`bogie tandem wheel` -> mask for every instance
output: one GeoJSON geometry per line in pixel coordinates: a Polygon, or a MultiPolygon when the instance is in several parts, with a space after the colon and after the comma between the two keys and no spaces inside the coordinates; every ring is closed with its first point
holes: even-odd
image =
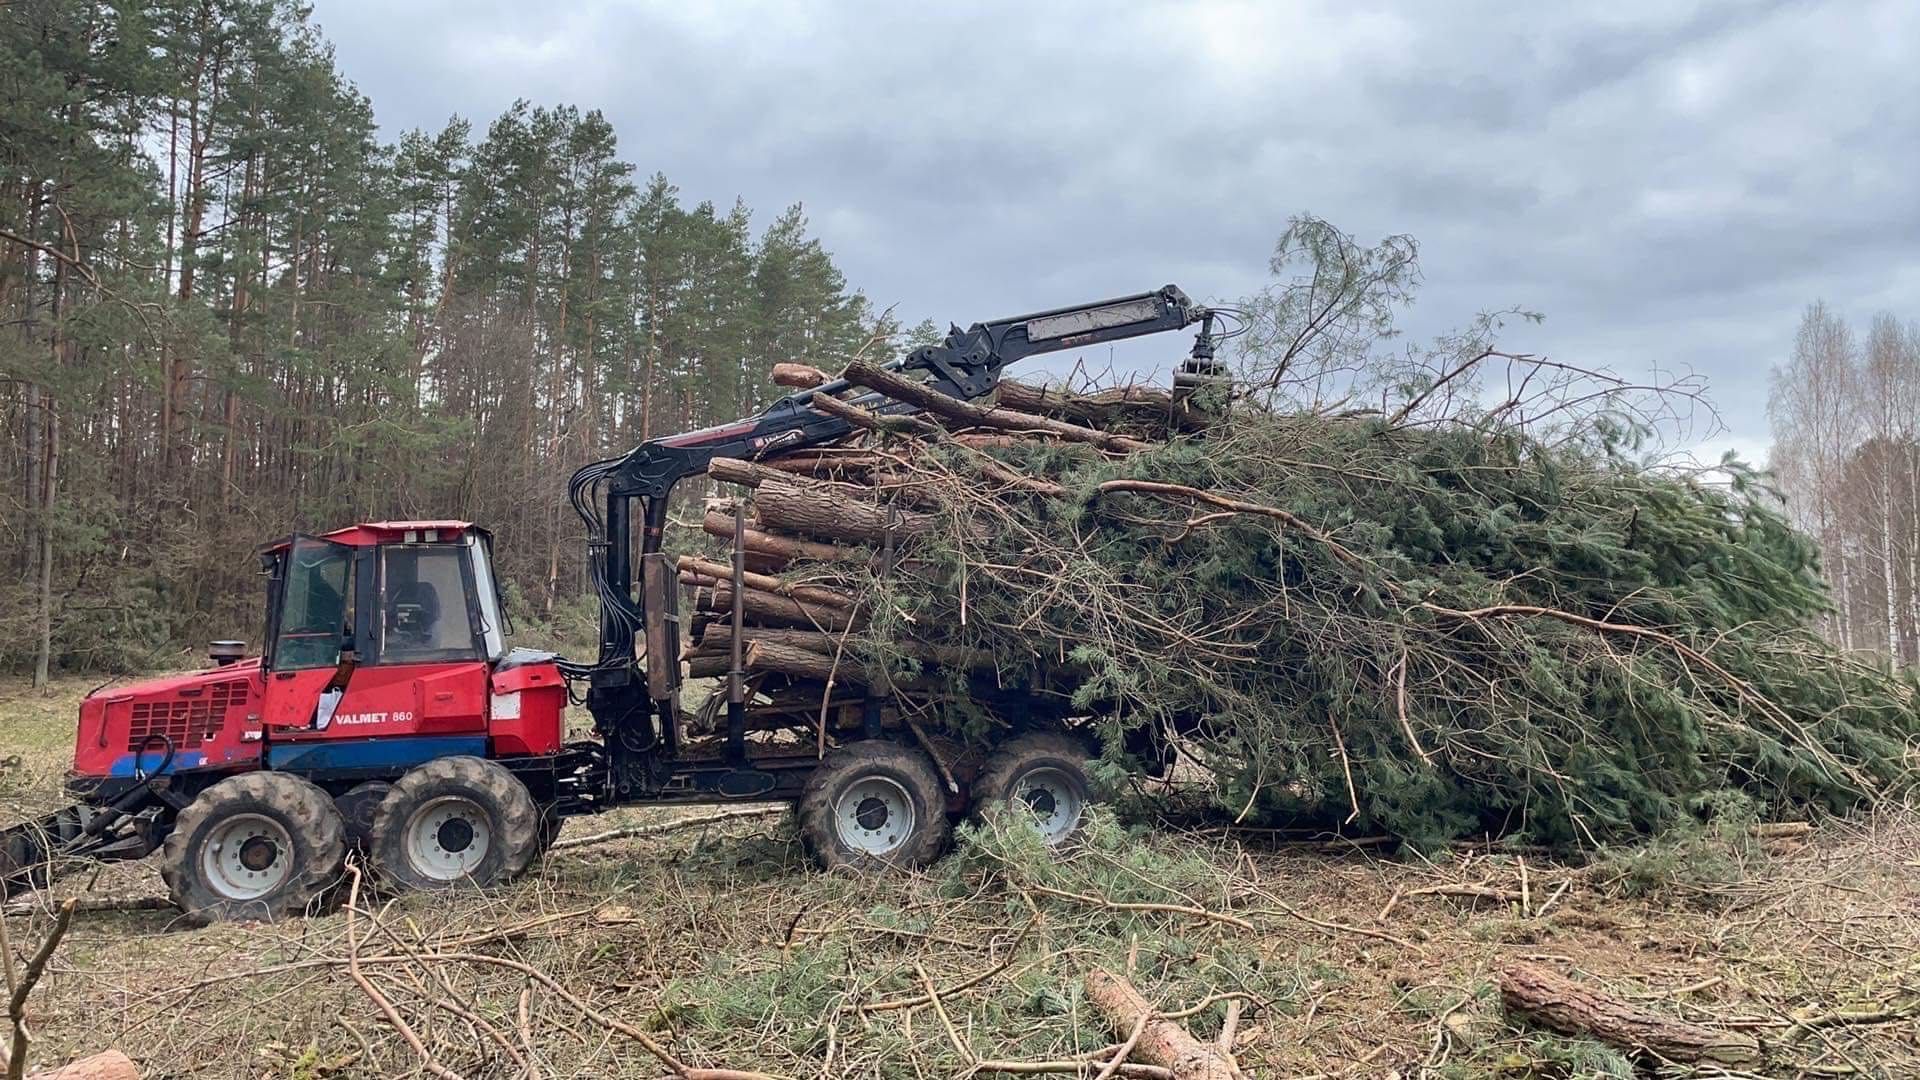
{"type": "Polygon", "coordinates": [[[342,816],[326,793],[312,782],[290,774],[261,771],[230,777],[209,787],[181,812],[164,846],[161,872],[174,903],[195,921],[270,920],[300,915],[315,907],[339,877],[346,850],[346,834],[342,816]]]}
{"type": "Polygon", "coordinates": [[[372,818],[370,853],[375,871],[386,884],[404,889],[436,890],[467,886],[488,887],[514,879],[526,870],[540,850],[539,811],[524,784],[498,763],[470,756],[451,756],[424,763],[399,778],[376,809],[372,818]]]}
{"type": "Polygon", "coordinates": [[[1056,731],[1028,733],[1008,741],[990,754],[972,788],[977,808],[983,812],[1014,812],[1028,815],[1049,846],[1060,846],[1084,825],[1087,807],[1094,801],[1095,787],[1085,767],[1093,756],[1085,743],[1073,735],[1056,731]]]}
{"type": "Polygon", "coordinates": [[[807,780],[797,811],[801,836],[817,859],[828,869],[918,868],[927,865],[942,852],[951,834],[943,787],[933,765],[923,752],[889,740],[871,739],[839,747],[829,752],[807,780]]]}

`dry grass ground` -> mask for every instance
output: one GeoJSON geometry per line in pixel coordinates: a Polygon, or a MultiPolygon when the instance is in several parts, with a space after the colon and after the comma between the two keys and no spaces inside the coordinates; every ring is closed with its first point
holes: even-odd
{"type": "MultiPolygon", "coordinates": [[[[1200,1038],[1216,1034],[1232,994],[1245,996],[1236,1053],[1250,1076],[1628,1076],[1633,1068],[1618,1050],[1533,1029],[1502,1014],[1494,979],[1502,962],[1531,958],[1673,1015],[1751,1033],[1768,1046],[1760,1076],[1920,1076],[1920,817],[1889,812],[1869,819],[1821,824],[1807,840],[1754,840],[1742,829],[1708,830],[1570,868],[1510,853],[1463,851],[1435,861],[1309,849],[1250,834],[1135,830],[1104,817],[1085,844],[1056,857],[1019,829],[966,834],[953,854],[924,875],[855,880],[814,871],[779,814],[558,851],[529,880],[486,896],[361,898],[361,915],[334,913],[287,924],[186,928],[169,911],[82,912],[29,1008],[37,1064],[119,1046],[151,1077],[415,1075],[434,1067],[465,1077],[661,1076],[669,1071],[646,1040],[683,1062],[800,1077],[949,1077],[989,1073],[982,1063],[1064,1061],[1118,1041],[1083,998],[1081,976],[1093,964],[1124,972],[1165,1012],[1204,1006],[1183,1022],[1200,1038]],[[352,952],[368,985],[392,1003],[427,1057],[396,1032],[346,969],[352,952]]],[[[0,683],[0,769],[9,805],[53,799],[81,683],[45,695],[0,683]]],[[[17,952],[42,937],[55,896],[159,896],[158,875],[144,862],[71,878],[6,921],[17,952]]],[[[617,822],[660,821],[704,812],[625,811],[617,822]]],[[[572,822],[574,838],[616,822],[572,822]]]]}

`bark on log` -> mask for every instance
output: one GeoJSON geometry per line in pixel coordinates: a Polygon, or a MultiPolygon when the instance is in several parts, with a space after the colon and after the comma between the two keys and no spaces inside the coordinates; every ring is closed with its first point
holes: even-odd
{"type": "Polygon", "coordinates": [[[1591,1037],[1631,1051],[1677,1062],[1742,1067],[1758,1064],[1761,1059],[1759,1045],[1751,1036],[1704,1027],[1655,1013],[1586,985],[1537,964],[1517,960],[1501,970],[1499,978],[1502,1000],[1508,1009],[1557,1032],[1591,1037]]]}
{"type": "MultiPolygon", "coordinates": [[[[787,626],[833,631],[845,629],[852,622],[853,612],[814,604],[748,587],[741,593],[744,618],[757,625],[787,626]]],[[[697,610],[732,615],[733,591],[730,587],[702,587],[694,590],[693,605],[697,610]]]]}
{"type": "Polygon", "coordinates": [[[837,504],[848,500],[863,505],[882,505],[890,500],[934,510],[940,509],[940,501],[917,484],[897,484],[891,490],[876,487],[872,484],[822,478],[778,468],[771,464],[734,459],[718,459],[711,463],[709,475],[714,479],[757,489],[769,484],[784,484],[788,488],[810,493],[812,497],[837,504]]]}
{"type": "Polygon", "coordinates": [[[50,1070],[28,1073],[25,1080],[139,1080],[139,1071],[133,1062],[123,1053],[117,1050],[110,1050],[99,1054],[79,1059],[66,1065],[50,1070]]]}
{"type": "Polygon", "coordinates": [[[795,362],[778,362],[773,365],[771,373],[772,380],[776,385],[796,389],[811,389],[830,381],[830,376],[814,366],[795,362]]]}
{"type": "MultiPolygon", "coordinates": [[[[857,549],[773,534],[750,526],[741,539],[748,551],[789,561],[866,562],[866,554],[857,549]]],[[[703,530],[711,535],[730,540],[734,539],[734,520],[730,513],[709,509],[704,517],[703,530]]]]}
{"type": "Polygon", "coordinates": [[[1141,386],[1114,387],[1087,394],[1072,393],[1057,387],[1045,387],[1003,379],[997,386],[995,402],[1003,408],[1058,417],[1088,426],[1103,426],[1125,419],[1184,428],[1194,423],[1196,419],[1165,389],[1141,386]]]}
{"type": "MultiPolygon", "coordinates": [[[[744,628],[742,642],[765,641],[805,649],[831,657],[842,651],[840,634],[804,629],[748,626],[744,628]]],[[[993,667],[993,654],[983,651],[907,640],[894,642],[895,648],[926,663],[950,668],[983,669],[993,667]]],[[[715,622],[707,627],[687,654],[688,659],[728,654],[732,639],[731,627],[723,622],[715,622]]]]}
{"type": "Polygon", "coordinates": [[[1134,438],[1109,433],[1045,416],[1001,408],[985,407],[949,396],[930,386],[862,361],[853,361],[843,376],[855,384],[869,388],[953,421],[971,425],[1010,431],[1042,431],[1070,441],[1083,442],[1111,451],[1131,451],[1147,449],[1151,444],[1134,438]]]}
{"type": "MultiPolygon", "coordinates": [[[[745,645],[764,641],[807,650],[830,657],[839,651],[840,635],[807,629],[747,626],[743,628],[742,640],[745,645]]],[[[724,623],[716,623],[708,627],[697,643],[689,651],[688,658],[718,655],[729,655],[733,636],[731,627],[724,623]]]]}
{"type": "MultiPolygon", "coordinates": [[[[855,598],[839,591],[822,586],[786,582],[776,577],[749,571],[742,576],[747,586],[810,603],[851,610],[858,603],[855,598]]],[[[677,564],[681,572],[704,576],[719,581],[728,581],[731,577],[731,567],[723,563],[694,556],[681,556],[677,564]]]]}
{"type": "Polygon", "coordinates": [[[940,432],[938,426],[916,417],[905,415],[882,416],[864,408],[831,397],[817,396],[808,403],[815,410],[843,419],[855,427],[865,430],[881,430],[904,434],[937,437],[940,432]]]}
{"type": "Polygon", "coordinates": [[[769,671],[843,685],[865,685],[867,680],[860,663],[852,656],[835,657],[772,641],[758,640],[746,646],[743,662],[746,668],[753,671],[769,671]]]}
{"type": "Polygon", "coordinates": [[[822,451],[796,453],[768,459],[761,462],[766,467],[797,475],[828,479],[846,480],[857,477],[863,479],[874,469],[888,463],[879,454],[865,451],[833,453],[822,451]]]}
{"type": "Polygon", "coordinates": [[[788,474],[756,462],[733,458],[717,458],[709,463],[709,475],[716,480],[756,488],[767,477],[790,478],[788,474]]]}
{"type": "Polygon", "coordinates": [[[1146,1018],[1131,1055],[1142,1062],[1171,1069],[1174,1080],[1234,1080],[1236,1072],[1232,1059],[1215,1045],[1197,1040],[1177,1022],[1153,1017],[1154,1009],[1127,980],[1096,967],[1086,972],[1085,983],[1088,998],[1102,1013],[1120,1038],[1130,1038],[1146,1018]]]}
{"type": "Polygon", "coordinates": [[[766,480],[760,484],[755,504],[756,516],[763,526],[825,539],[874,544],[883,541],[891,519],[896,539],[904,540],[932,533],[939,522],[930,515],[913,511],[891,510],[887,506],[797,483],[788,478],[781,481],[766,480]]]}

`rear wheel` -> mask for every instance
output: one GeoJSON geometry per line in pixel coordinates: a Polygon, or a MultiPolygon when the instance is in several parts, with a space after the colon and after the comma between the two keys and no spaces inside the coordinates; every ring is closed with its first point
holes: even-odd
{"type": "Polygon", "coordinates": [[[1084,741],[1063,732],[1035,732],[1010,740],[989,756],[972,788],[977,806],[982,812],[1009,811],[1028,815],[1050,846],[1058,846],[1078,831],[1084,822],[1087,807],[1092,803],[1094,788],[1085,768],[1092,755],[1084,741]]]}
{"type": "Polygon", "coordinates": [[[203,792],[179,816],[165,844],[161,872],[174,903],[195,921],[270,920],[302,914],[317,903],[339,876],[346,849],[345,823],[326,792],[310,781],[284,773],[256,772],[224,779],[203,792]]]}
{"type": "Polygon", "coordinates": [[[406,889],[435,890],[469,885],[485,887],[503,883],[523,873],[539,851],[539,812],[525,785],[498,763],[468,756],[453,756],[428,762],[403,775],[375,810],[372,822],[370,854],[375,868],[385,882],[406,889]]]}
{"type": "Polygon", "coordinates": [[[944,790],[931,761],[920,751],[887,740],[867,740],[830,750],[808,779],[798,806],[799,832],[817,859],[828,868],[851,867],[861,869],[925,866],[940,854],[952,830],[945,811],[944,790]]]}

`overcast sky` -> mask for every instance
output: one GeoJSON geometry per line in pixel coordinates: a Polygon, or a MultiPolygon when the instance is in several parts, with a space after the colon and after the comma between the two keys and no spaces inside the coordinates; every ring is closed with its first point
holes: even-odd
{"type": "MultiPolygon", "coordinates": [[[[1312,211],[1369,242],[1402,231],[1420,240],[1427,283],[1405,327],[1421,337],[1464,322],[1477,310],[1517,305],[1546,313],[1546,324],[1512,331],[1511,346],[1640,375],[1655,364],[1707,374],[1730,430],[1701,448],[1764,455],[1766,373],[1788,350],[1801,308],[1820,297],[1858,320],[1881,308],[1920,320],[1920,1],[1503,3],[965,3],[934,13],[915,3],[735,4],[489,0],[316,0],[316,16],[389,135],[461,114],[481,128],[516,98],[603,109],[641,175],[663,170],[689,201],[746,199],[760,224],[797,200],[853,285],[909,320],[971,321],[1177,283],[1199,299],[1233,299],[1262,286],[1273,241],[1291,214],[1312,211]]],[[[1170,342],[1124,363],[1177,359],[1184,346],[1170,342]]]]}

